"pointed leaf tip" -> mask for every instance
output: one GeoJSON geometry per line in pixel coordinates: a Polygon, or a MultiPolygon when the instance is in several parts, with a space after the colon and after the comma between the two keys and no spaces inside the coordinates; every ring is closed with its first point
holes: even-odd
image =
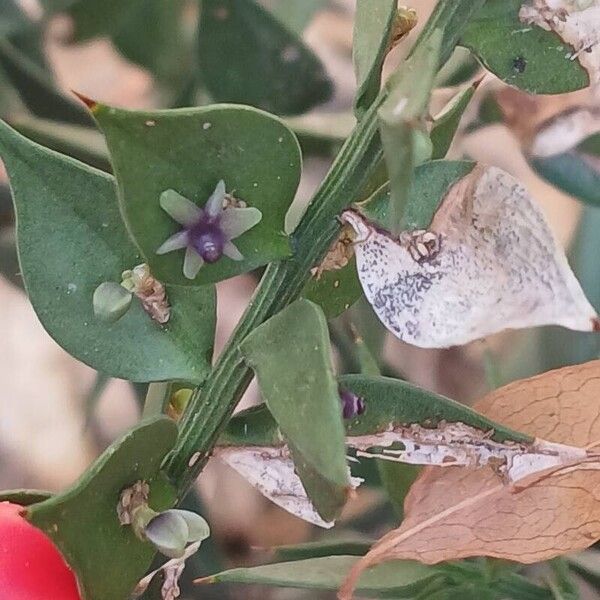
{"type": "Polygon", "coordinates": [[[70,90],[74,95],[85,104],[92,114],[93,114],[97,111],[99,106],[98,102],[74,90],[70,90]]]}

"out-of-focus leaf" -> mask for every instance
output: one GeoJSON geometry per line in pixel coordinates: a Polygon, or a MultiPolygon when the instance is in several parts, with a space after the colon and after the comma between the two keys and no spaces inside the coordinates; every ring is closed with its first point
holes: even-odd
{"type": "Polygon", "coordinates": [[[191,73],[193,48],[192,39],[187,39],[184,23],[185,0],[129,0],[118,2],[119,6],[132,3],[132,10],[128,11],[117,30],[112,35],[113,42],[118,50],[129,60],[149,70],[162,84],[176,88],[181,87],[182,79],[191,73]]]}
{"type": "MultiPolygon", "coordinates": [[[[358,561],[355,556],[334,556],[279,563],[248,568],[231,569],[196,581],[203,584],[225,582],[248,584],[256,584],[294,588],[333,590],[338,588],[348,571],[358,561]]],[[[445,579],[444,574],[431,568],[412,561],[396,562],[379,566],[366,572],[362,578],[357,589],[360,594],[372,598],[392,597],[401,598],[414,597],[421,589],[435,581],[441,584],[445,579]]]]}
{"type": "Polygon", "coordinates": [[[402,520],[404,512],[404,502],[411,486],[420,472],[420,467],[416,465],[405,464],[384,460],[377,460],[377,466],[382,485],[399,519],[402,520]]]}
{"type": "Polygon", "coordinates": [[[17,489],[13,490],[4,490],[0,491],[0,502],[10,502],[18,504],[22,506],[27,506],[41,502],[42,502],[52,497],[52,493],[47,491],[26,489],[17,489]]]}
{"type": "Polygon", "coordinates": [[[332,85],[320,61],[291,30],[286,29],[273,15],[253,0],[203,0],[201,10],[198,47],[200,59],[200,77],[214,101],[248,104],[274,113],[288,115],[302,113],[330,98],[332,91],[332,85]]]}
{"type": "Polygon", "coordinates": [[[126,315],[112,325],[98,321],[93,312],[92,297],[97,286],[104,281],[121,281],[121,272],[143,262],[128,235],[120,215],[112,177],[33,143],[3,124],[0,128],[0,153],[8,171],[16,207],[20,264],[29,297],[40,320],[52,337],[71,354],[96,369],[112,376],[138,381],[173,379],[201,381],[209,370],[212,354],[215,318],[215,291],[210,285],[196,289],[167,286],[167,297],[171,307],[171,317],[167,325],[160,325],[145,313],[140,303],[135,300],[126,315]]]}
{"type": "Polygon", "coordinates": [[[430,134],[431,141],[433,146],[432,159],[440,159],[444,158],[453,140],[459,125],[462,116],[472,98],[479,83],[477,82],[459,91],[440,112],[435,116],[430,134]]]}
{"type": "Polygon", "coordinates": [[[571,60],[572,48],[553,33],[536,26],[521,22],[518,15],[524,0],[488,0],[468,24],[466,30],[461,37],[460,43],[475,53],[486,68],[507,83],[534,94],[555,94],[568,92],[586,87],[589,83],[589,78],[587,73],[577,60],[571,60]]]}
{"type": "Polygon", "coordinates": [[[289,255],[290,249],[289,239],[284,233],[285,216],[297,189],[301,166],[300,150],[295,136],[278,118],[250,107],[215,105],[201,108],[158,111],[127,111],[93,103],[92,110],[106,138],[118,186],[121,209],[128,228],[155,276],[166,283],[197,286],[225,279],[289,255]],[[158,202],[162,192],[170,188],[200,205],[205,204],[219,180],[224,180],[227,192],[262,212],[262,221],[234,241],[245,258],[238,262],[222,256],[216,263],[203,265],[194,281],[186,278],[182,271],[184,250],[157,256],[156,251],[166,239],[181,228],[164,211],[158,202]]]}
{"type": "Polygon", "coordinates": [[[436,80],[436,87],[450,87],[464,84],[470,79],[480,70],[480,64],[469,50],[463,47],[457,47],[454,51],[452,55],[439,71],[436,80]]]}
{"type": "Polygon", "coordinates": [[[27,115],[19,115],[9,118],[9,124],[25,136],[39,144],[61,153],[65,154],[106,172],[110,172],[111,168],[105,141],[100,133],[95,129],[88,127],[39,118],[27,115]]]}
{"type": "Polygon", "coordinates": [[[329,155],[345,141],[356,123],[355,117],[349,112],[342,112],[338,113],[311,113],[294,117],[288,117],[284,121],[297,136],[302,147],[304,154],[322,154],[329,155]]]}
{"type": "Polygon", "coordinates": [[[354,101],[355,113],[360,114],[369,107],[379,92],[382,66],[389,47],[397,10],[397,0],[378,0],[375,4],[369,0],[357,0],[352,47],[354,68],[358,87],[354,101]]]}
{"type": "Polygon", "coordinates": [[[68,13],[72,20],[74,28],[73,35],[73,41],[81,42],[95,37],[112,33],[119,30],[125,20],[132,16],[143,3],[152,0],[128,0],[124,2],[120,0],[77,0],[66,7],[68,13]]]}
{"type": "Polygon", "coordinates": [[[317,12],[327,4],[327,0],[303,0],[300,2],[287,2],[279,0],[270,0],[267,5],[272,14],[288,29],[297,34],[301,34],[317,12]]]}
{"type": "Polygon", "coordinates": [[[151,545],[138,539],[130,527],[121,526],[118,519],[117,510],[120,495],[125,488],[141,480],[147,482],[150,488],[149,504],[154,510],[161,511],[171,507],[175,500],[174,490],[159,473],[161,462],[176,440],[177,428],[173,421],[165,417],[141,423],[107,449],[71,488],[29,508],[25,517],[43,531],[53,540],[77,575],[84,600],[122,600],[127,597],[149,567],[155,552],[151,545]]]}
{"type": "Polygon", "coordinates": [[[547,157],[529,157],[529,162],[536,172],[556,187],[584,202],[593,206],[600,206],[600,157],[585,154],[574,149],[567,152],[547,157]]]}
{"type": "Polygon", "coordinates": [[[379,110],[380,128],[386,163],[390,179],[390,209],[388,215],[388,228],[394,233],[399,233],[403,214],[410,189],[414,167],[420,162],[427,160],[428,156],[420,157],[419,146],[426,136],[423,125],[418,125],[427,108],[431,91],[438,65],[442,36],[441,30],[434,30],[426,42],[420,45],[418,50],[388,82],[389,96],[379,110]]]}
{"type": "Polygon", "coordinates": [[[566,559],[571,569],[596,589],[600,591],[600,551],[591,549],[575,554],[571,554],[566,559]]]}
{"type": "Polygon", "coordinates": [[[77,125],[92,126],[92,120],[85,110],[58,91],[47,73],[37,64],[21,52],[7,40],[1,40],[0,45],[0,66],[18,92],[22,101],[33,114],[43,119],[56,120],[77,125]]]}
{"type": "Polygon", "coordinates": [[[337,383],[332,371],[329,340],[327,326],[323,313],[315,304],[306,300],[299,300],[257,328],[240,345],[243,356],[256,373],[262,395],[288,442],[300,477],[319,514],[327,521],[335,518],[346,500],[350,485],[346,460],[343,427],[337,383]],[[284,356],[286,360],[282,362],[276,359],[284,356]]]}
{"type": "Polygon", "coordinates": [[[553,600],[580,600],[580,596],[578,588],[569,570],[568,563],[562,558],[557,558],[550,561],[550,567],[554,575],[553,579],[548,583],[553,595],[553,600]]]}

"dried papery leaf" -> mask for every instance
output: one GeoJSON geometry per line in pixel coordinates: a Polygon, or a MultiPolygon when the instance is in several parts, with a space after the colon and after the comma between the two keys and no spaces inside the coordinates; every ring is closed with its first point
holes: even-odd
{"type": "Polygon", "coordinates": [[[537,438],[533,444],[501,443],[491,440],[490,436],[494,431],[485,432],[461,423],[448,423],[442,422],[437,428],[427,428],[417,424],[404,427],[396,427],[386,432],[373,435],[347,438],[348,444],[360,450],[358,456],[383,459],[419,465],[434,465],[444,467],[456,466],[477,467],[489,466],[506,482],[514,483],[535,473],[585,459],[588,455],[585,449],[545,441],[537,438]],[[383,453],[363,452],[375,448],[383,448],[383,453]],[[402,443],[403,449],[393,449],[388,447],[402,443]]]}
{"type": "Polygon", "coordinates": [[[123,281],[122,284],[125,288],[134,293],[141,303],[143,308],[151,318],[161,324],[168,322],[171,309],[166,295],[166,291],[163,284],[151,275],[148,264],[143,263],[134,267],[133,269],[123,272],[122,277],[123,281]]]}
{"type": "Polygon", "coordinates": [[[356,581],[364,568],[390,559],[414,559],[427,563],[484,555],[526,563],[542,561],[570,552],[587,548],[600,538],[600,459],[596,448],[600,439],[600,360],[548,372],[530,379],[518,381],[492,392],[475,404],[474,408],[488,417],[523,432],[561,444],[589,449],[587,458],[568,462],[561,468],[546,469],[521,479],[517,485],[506,485],[491,468],[476,470],[452,467],[446,469],[426,468],[412,486],[405,503],[405,519],[400,527],[383,537],[354,569],[339,594],[340,600],[350,599],[356,581]]]}
{"type": "Polygon", "coordinates": [[[311,272],[316,279],[320,279],[324,272],[332,271],[341,269],[346,266],[354,254],[353,244],[355,236],[353,228],[347,224],[342,227],[338,237],[333,243],[322,262],[318,266],[313,268],[311,272]]]}
{"type": "MultiPolygon", "coordinates": [[[[248,446],[246,447],[219,447],[215,449],[214,455],[230,466],[266,497],[285,510],[306,521],[324,528],[331,528],[335,522],[329,522],[322,519],[311,502],[295,470],[294,464],[287,446],[272,447],[248,446]]],[[[351,478],[351,484],[354,489],[359,486],[362,480],[355,478],[351,478]]]]}
{"type": "Polygon", "coordinates": [[[537,25],[548,31],[553,31],[567,44],[571,46],[573,50],[569,57],[572,61],[577,59],[588,72],[592,86],[597,88],[600,83],[600,0],[533,0],[523,4],[519,12],[519,19],[524,23],[537,25]]]}
{"type": "Polygon", "coordinates": [[[451,187],[435,214],[428,231],[404,232],[397,238],[377,228],[355,211],[345,211],[341,217],[356,230],[355,250],[359,277],[366,296],[383,324],[400,339],[421,347],[446,347],[462,344],[505,329],[557,324],[574,330],[591,331],[598,327],[597,316],[568,265],[563,249],[558,246],[541,212],[528,192],[517,180],[499,168],[478,166],[451,187]]]}

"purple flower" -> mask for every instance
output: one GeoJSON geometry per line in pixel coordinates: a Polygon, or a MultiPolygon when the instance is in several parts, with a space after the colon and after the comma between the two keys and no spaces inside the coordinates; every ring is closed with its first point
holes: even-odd
{"type": "Polygon", "coordinates": [[[155,251],[158,255],[181,249],[186,248],[183,266],[183,275],[189,279],[194,279],[204,263],[214,263],[224,255],[232,260],[239,261],[244,258],[232,241],[259,223],[262,218],[262,212],[256,208],[224,207],[226,189],[224,181],[220,180],[203,209],[174,190],[170,189],[163,192],[160,197],[160,205],[172,218],[185,228],[170,237],[155,251]]]}
{"type": "Polygon", "coordinates": [[[340,386],[338,389],[342,410],[343,419],[351,419],[364,413],[366,408],[364,399],[355,394],[351,391],[340,386]]]}

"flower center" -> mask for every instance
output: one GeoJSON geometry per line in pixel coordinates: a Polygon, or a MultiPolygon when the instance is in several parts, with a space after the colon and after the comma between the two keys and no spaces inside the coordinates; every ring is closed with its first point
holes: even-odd
{"type": "Polygon", "coordinates": [[[201,257],[208,263],[213,263],[220,259],[223,253],[223,248],[226,240],[224,235],[217,222],[206,222],[201,221],[192,227],[190,231],[190,240],[191,244],[201,257]]]}

